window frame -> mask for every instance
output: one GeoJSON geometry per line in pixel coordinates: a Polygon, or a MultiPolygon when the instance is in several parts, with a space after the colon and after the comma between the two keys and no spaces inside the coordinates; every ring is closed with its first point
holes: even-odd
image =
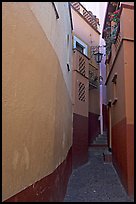
{"type": "Polygon", "coordinates": [[[84,43],[84,42],[74,35],[73,41],[74,39],[73,47],[75,50],[76,46],[76,42],[82,46],[83,48],[84,46],[84,49],[83,54],[87,56],[88,56],[88,45],[84,43]]]}

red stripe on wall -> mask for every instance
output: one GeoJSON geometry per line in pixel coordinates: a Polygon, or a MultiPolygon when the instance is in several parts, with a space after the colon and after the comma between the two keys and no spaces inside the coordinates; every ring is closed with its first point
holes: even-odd
{"type": "Polygon", "coordinates": [[[134,138],[134,125],[131,125],[127,124],[127,121],[125,117],[123,120],[122,120],[118,123],[112,128],[112,153],[113,163],[118,173],[122,183],[126,190],[129,195],[133,195],[134,193],[134,142],[133,144],[134,138]]]}
{"type": "Polygon", "coordinates": [[[127,147],[128,151],[127,152],[128,170],[128,194],[131,196],[135,195],[134,194],[134,125],[132,124],[127,124],[127,145],[128,143],[127,147]]]}
{"type": "Polygon", "coordinates": [[[69,153],[68,151],[67,157],[60,166],[57,167],[53,173],[36,182],[24,190],[13,196],[5,201],[3,202],[63,202],[63,200],[65,196],[67,188],[68,181],[70,176],[72,172],[72,148],[70,148],[69,153]]]}
{"type": "Polygon", "coordinates": [[[78,166],[82,165],[88,161],[88,117],[82,116],[74,113],[73,116],[73,138],[72,155],[72,160],[73,168],[77,168],[78,166]]]}

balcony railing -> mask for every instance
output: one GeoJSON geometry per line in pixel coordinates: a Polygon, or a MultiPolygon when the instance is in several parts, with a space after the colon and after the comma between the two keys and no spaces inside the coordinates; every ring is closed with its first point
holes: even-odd
{"type": "Polygon", "coordinates": [[[93,88],[97,89],[99,86],[99,69],[94,66],[92,62],[91,64],[90,58],[89,58],[85,55],[75,48],[73,50],[74,56],[73,71],[76,71],[84,77],[88,79],[89,83],[89,89],[95,89],[93,88]]]}
{"type": "Polygon", "coordinates": [[[112,28],[112,31],[113,33],[115,28],[116,30],[114,34],[114,38],[112,35],[111,47],[109,51],[109,53],[106,58],[107,70],[107,77],[109,73],[113,63],[117,54],[121,41],[120,25],[120,21],[117,26],[116,24],[116,26],[112,28]]]}
{"type": "Polygon", "coordinates": [[[74,61],[73,68],[74,72],[75,70],[83,76],[87,78],[88,78],[88,69],[89,59],[85,54],[78,50],[79,49],[74,48],[73,50],[74,56],[74,61]]]}
{"type": "Polygon", "coordinates": [[[98,88],[99,86],[99,76],[98,69],[97,69],[90,64],[89,65],[89,89],[98,88]]]}
{"type": "Polygon", "coordinates": [[[121,40],[121,33],[119,32],[116,38],[116,40],[114,44],[112,44],[111,50],[111,54],[109,60],[109,68],[111,68],[117,54],[118,50],[120,46],[121,40]]]}

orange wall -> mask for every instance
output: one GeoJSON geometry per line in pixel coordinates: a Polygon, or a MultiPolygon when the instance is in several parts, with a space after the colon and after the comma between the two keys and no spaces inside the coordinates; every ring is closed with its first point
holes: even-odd
{"type": "Polygon", "coordinates": [[[134,9],[130,9],[125,7],[125,8],[122,9],[120,20],[121,21],[120,23],[121,27],[120,25],[120,31],[122,35],[122,37],[132,39],[134,39],[134,9]]]}
{"type": "MultiPolygon", "coordinates": [[[[118,73],[117,80],[117,96],[118,100],[116,104],[112,107],[112,144],[113,162],[118,172],[122,182],[129,195],[133,195],[134,193],[134,42],[130,41],[123,40],[123,44],[119,53],[113,69],[111,73],[116,72],[118,73]],[[122,54],[124,54],[124,58],[120,57],[121,51],[123,51],[122,54]],[[122,65],[121,62],[117,61],[122,59],[122,65]]],[[[110,83],[112,83],[110,77],[109,82],[110,83]]],[[[110,93],[110,88],[108,85],[108,87],[110,93]]]]}
{"type": "MultiPolygon", "coordinates": [[[[112,125],[112,146],[113,162],[118,172],[122,182],[129,195],[134,195],[134,40],[134,28],[133,9],[123,8],[121,15],[121,35],[122,39],[120,48],[119,52],[113,51],[110,61],[113,62],[115,58],[115,62],[112,68],[112,62],[111,65],[111,71],[108,79],[107,80],[107,94],[108,100],[107,102],[111,99],[113,103],[113,86],[112,79],[115,73],[117,73],[117,85],[116,83],[117,91],[117,102],[111,106],[112,113],[111,111],[112,125]]],[[[112,49],[115,48],[113,44],[112,49]]]]}
{"type": "Polygon", "coordinates": [[[113,103],[114,97],[113,84],[112,79],[115,73],[117,73],[117,85],[116,83],[117,89],[117,97],[118,99],[115,105],[113,105],[111,110],[112,122],[112,126],[116,124],[116,123],[120,121],[124,118],[126,114],[125,107],[125,92],[124,75],[124,49],[123,44],[120,49],[117,57],[115,63],[108,80],[107,87],[107,102],[110,100],[112,100],[113,103]]]}
{"type": "Polygon", "coordinates": [[[125,75],[125,95],[126,107],[126,111],[127,123],[132,124],[134,124],[134,42],[132,41],[124,41],[124,56],[125,62],[124,60],[125,67],[124,65],[125,75]]]}
{"type": "MultiPolygon", "coordinates": [[[[126,111],[127,123],[133,124],[134,122],[134,7],[130,6],[125,4],[124,6],[122,3],[123,9],[122,7],[121,18],[121,27],[122,37],[127,40],[125,40],[123,41],[124,51],[124,66],[125,74],[124,72],[125,78],[124,77],[125,82],[125,95],[126,107],[126,111]],[[129,23],[129,27],[128,25],[129,23]]],[[[133,2],[131,2],[132,4],[130,5],[133,5],[133,2]]]]}
{"type": "Polygon", "coordinates": [[[134,41],[133,43],[134,35],[134,28],[133,9],[124,8],[122,9],[121,18],[121,41],[122,39],[121,44],[118,54],[115,49],[115,45],[112,45],[112,53],[110,61],[110,69],[112,69],[107,82],[107,103],[111,98],[112,102],[114,100],[113,95],[113,86],[112,79],[115,73],[117,73],[117,85],[116,83],[117,91],[117,96],[118,100],[116,104],[112,106],[112,125],[114,125],[125,117],[127,117],[127,119],[128,123],[132,123],[133,125],[134,119],[134,41]],[[115,58],[115,62],[112,68],[112,65],[115,58]],[[129,26],[126,25],[129,23],[129,26]]]}

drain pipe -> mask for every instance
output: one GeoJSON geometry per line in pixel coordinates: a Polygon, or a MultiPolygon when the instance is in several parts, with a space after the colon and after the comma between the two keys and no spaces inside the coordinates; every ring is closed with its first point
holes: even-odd
{"type": "Polygon", "coordinates": [[[103,134],[103,120],[102,107],[102,84],[100,82],[100,134],[103,134]]]}
{"type": "Polygon", "coordinates": [[[103,112],[102,108],[103,98],[103,82],[102,84],[103,80],[102,73],[101,71],[102,67],[100,64],[100,74],[99,81],[100,95],[100,134],[103,134],[103,112]]]}

